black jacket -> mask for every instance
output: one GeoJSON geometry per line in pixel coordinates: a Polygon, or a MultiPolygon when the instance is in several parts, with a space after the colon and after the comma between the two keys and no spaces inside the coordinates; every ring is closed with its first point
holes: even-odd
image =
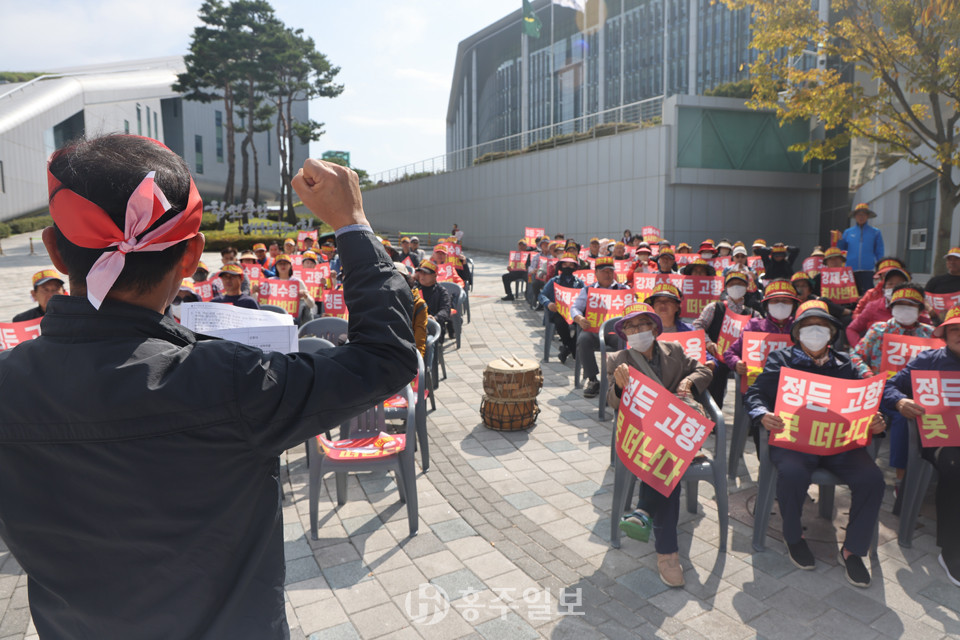
{"type": "Polygon", "coordinates": [[[43,317],[44,312],[39,306],[37,306],[14,316],[11,322],[21,322],[43,317]]]}
{"type": "Polygon", "coordinates": [[[452,301],[450,293],[438,283],[430,287],[420,287],[421,294],[428,306],[428,311],[443,327],[443,323],[449,321],[452,307],[452,301]]]}
{"type": "Polygon", "coordinates": [[[289,636],[284,613],[284,566],[279,454],[395,393],[411,380],[416,371],[411,292],[371,233],[349,232],[340,238],[346,280],[345,297],[350,310],[349,344],[320,354],[269,354],[235,343],[198,336],[153,311],[107,300],[98,313],[84,298],[57,296],[50,301],[40,337],[0,355],[0,535],[28,576],[31,612],[41,638],[102,639],[251,638],[275,640],[289,636]]]}

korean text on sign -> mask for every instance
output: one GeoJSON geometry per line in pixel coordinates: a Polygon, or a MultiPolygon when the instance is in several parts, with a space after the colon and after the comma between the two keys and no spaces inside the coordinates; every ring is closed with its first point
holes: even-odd
{"type": "Polygon", "coordinates": [[[308,236],[313,239],[315,245],[318,239],[318,231],[316,230],[308,231],[298,230],[297,245],[298,249],[302,252],[305,248],[305,240],[308,236]]]}
{"type": "Polygon", "coordinates": [[[719,299],[723,289],[723,278],[718,276],[685,276],[683,282],[682,291],[683,297],[680,311],[680,315],[685,318],[697,318],[705,307],[719,299]]]}
{"type": "Polygon", "coordinates": [[[882,356],[880,371],[886,374],[889,379],[905,367],[907,363],[923,351],[943,347],[944,341],[934,338],[922,338],[914,336],[896,335],[888,333],[883,335],[882,342],[882,356]]]}
{"type": "Polygon", "coordinates": [[[816,272],[820,271],[823,262],[823,258],[819,256],[811,256],[804,259],[802,263],[802,270],[807,273],[816,272]]]}
{"type": "Polygon", "coordinates": [[[259,296],[259,303],[262,305],[266,304],[278,306],[282,308],[292,315],[297,316],[299,312],[299,286],[297,282],[289,280],[273,279],[262,280],[260,285],[259,296]]]}
{"type": "Polygon", "coordinates": [[[21,343],[32,340],[40,336],[40,325],[42,318],[36,318],[34,319],[20,322],[4,323],[0,323],[0,351],[10,349],[21,343]]]}
{"type": "Polygon", "coordinates": [[[670,495],[713,428],[714,424],[679,400],[666,389],[630,367],[630,379],[622,394],[617,419],[616,454],[630,472],[665,496],[670,495]]]}
{"type": "Polygon", "coordinates": [[[929,293],[925,293],[925,300],[932,310],[941,316],[949,309],[960,305],[960,293],[937,294],[929,293]]]}
{"type": "Polygon", "coordinates": [[[583,281],[584,285],[587,286],[594,284],[596,282],[596,278],[595,271],[583,269],[585,270],[581,270],[575,271],[573,275],[583,281]]]}
{"type": "Polygon", "coordinates": [[[558,285],[554,282],[554,291],[555,303],[557,307],[557,312],[565,319],[568,324],[572,324],[571,308],[579,293],[580,289],[565,287],[558,285]]]}
{"type": "Polygon", "coordinates": [[[194,283],[194,288],[195,292],[199,297],[202,302],[210,302],[214,297],[214,287],[215,283],[214,279],[194,283]]]}
{"type": "Polygon", "coordinates": [[[327,281],[330,275],[329,263],[322,263],[313,268],[302,267],[294,274],[304,282],[311,297],[318,299],[321,295],[327,281]]]}
{"type": "Polygon", "coordinates": [[[651,243],[658,243],[662,237],[662,232],[659,228],[652,226],[643,226],[641,232],[644,242],[651,243]]]}
{"type": "Polygon", "coordinates": [[[324,291],[323,298],[323,317],[335,317],[348,319],[348,310],[345,304],[342,290],[334,290],[330,291],[324,291]]]}
{"type": "Polygon", "coordinates": [[[701,364],[706,364],[706,336],[703,330],[668,333],[664,333],[657,337],[658,340],[664,342],[670,341],[679,343],[687,356],[697,360],[701,364]]]}
{"type": "Polygon", "coordinates": [[[821,296],[839,304],[854,303],[858,301],[859,295],[851,267],[821,268],[821,296]]]}
{"type": "Polygon", "coordinates": [[[443,282],[444,281],[453,281],[457,275],[454,265],[451,263],[444,263],[444,264],[437,265],[436,275],[437,273],[437,281],[443,282]]]}
{"type": "Polygon", "coordinates": [[[508,271],[525,271],[526,269],[527,252],[519,251],[509,251],[508,266],[508,271]]]}
{"type": "Polygon", "coordinates": [[[769,442],[773,446],[819,455],[830,455],[865,446],[870,442],[869,425],[878,412],[886,377],[880,374],[867,379],[847,380],[785,368],[780,371],[778,396],[776,400],[775,413],[784,420],[785,428],[778,432],[771,432],[769,442]]]}
{"type": "Polygon", "coordinates": [[[640,271],[635,271],[633,284],[635,291],[636,302],[643,302],[656,285],[663,283],[670,283],[682,292],[683,289],[686,276],[679,274],[642,273],[640,271]]]}
{"type": "Polygon", "coordinates": [[[545,228],[537,228],[525,227],[524,235],[527,245],[531,245],[536,246],[537,240],[545,234],[545,228]]]}
{"type": "Polygon", "coordinates": [[[742,344],[742,359],[747,365],[747,374],[741,377],[741,392],[745,393],[749,386],[755,382],[757,377],[762,371],[768,355],[774,351],[791,346],[793,342],[789,334],[782,334],[763,332],[744,332],[742,344]]]}
{"type": "Polygon", "coordinates": [[[587,292],[587,300],[584,315],[590,326],[587,331],[597,334],[604,322],[609,319],[622,316],[624,307],[633,302],[633,293],[629,290],[616,290],[596,288],[589,288],[587,292]]]}
{"type": "Polygon", "coordinates": [[[747,322],[750,320],[751,316],[747,315],[735,314],[728,309],[725,314],[717,341],[718,350],[722,353],[739,338],[747,322]]]}
{"type": "Polygon", "coordinates": [[[262,277],[262,269],[260,265],[253,265],[243,264],[242,267],[244,274],[250,282],[258,282],[262,277]]]}
{"type": "Polygon", "coordinates": [[[960,372],[914,371],[911,374],[914,401],[924,407],[926,413],[917,420],[921,445],[925,447],[960,446],[960,372]]]}

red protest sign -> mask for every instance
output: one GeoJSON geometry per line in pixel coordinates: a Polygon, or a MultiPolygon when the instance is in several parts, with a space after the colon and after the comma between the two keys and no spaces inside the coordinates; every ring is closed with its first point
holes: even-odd
{"type": "Polygon", "coordinates": [[[670,495],[713,428],[714,424],[679,400],[669,391],[631,367],[629,381],[621,396],[616,429],[616,453],[630,472],[665,496],[670,495]]]}
{"type": "Polygon", "coordinates": [[[591,326],[586,330],[592,333],[598,333],[604,322],[609,319],[622,316],[624,307],[633,302],[633,293],[629,290],[618,290],[597,288],[588,288],[586,306],[584,316],[591,326]]]}
{"type": "Polygon", "coordinates": [[[401,260],[402,264],[403,264],[411,269],[416,269],[418,265],[414,265],[413,261],[410,257],[409,255],[405,257],[404,257],[402,261],[401,260]]]}
{"type": "Polygon", "coordinates": [[[742,334],[742,359],[747,367],[747,374],[741,377],[741,392],[746,393],[748,387],[754,383],[757,377],[762,371],[768,355],[773,351],[791,346],[793,342],[790,334],[783,334],[747,331],[742,334]]]}
{"type": "Polygon", "coordinates": [[[537,228],[525,227],[524,236],[528,246],[536,246],[539,238],[545,235],[545,228],[537,228]]]}
{"type": "Polygon", "coordinates": [[[683,276],[681,291],[683,295],[680,311],[681,318],[697,318],[704,308],[713,302],[718,300],[723,290],[723,278],[719,276],[683,276]]]}
{"type": "Polygon", "coordinates": [[[458,275],[453,264],[451,263],[444,263],[437,266],[437,281],[450,281],[455,279],[458,275]]]}
{"type": "Polygon", "coordinates": [[[802,270],[807,273],[816,272],[820,271],[824,259],[820,256],[811,256],[803,260],[802,265],[802,270]]]}
{"type": "Polygon", "coordinates": [[[643,226],[641,232],[644,241],[651,244],[659,242],[662,237],[662,232],[659,228],[652,226],[643,226]]]}
{"type": "Polygon", "coordinates": [[[960,372],[919,371],[915,370],[911,372],[913,399],[924,408],[926,413],[918,419],[918,426],[922,447],[960,446],[960,372]]]}
{"type": "Polygon", "coordinates": [[[718,273],[722,273],[722,271],[732,264],[733,264],[733,260],[731,256],[722,256],[713,258],[707,261],[716,271],[718,273]]]}
{"type": "Polygon", "coordinates": [[[263,277],[261,265],[258,264],[254,265],[244,264],[241,266],[244,274],[250,282],[258,282],[263,277]]]}
{"type": "Polygon", "coordinates": [[[215,280],[213,279],[194,283],[194,288],[195,292],[200,298],[201,302],[210,302],[214,297],[214,290],[215,280]]]}
{"type": "Polygon", "coordinates": [[[323,293],[323,317],[335,317],[348,319],[348,310],[345,304],[342,290],[325,291],[323,293]]]}
{"type": "Polygon", "coordinates": [[[840,267],[836,268],[821,268],[821,296],[839,304],[854,303],[859,300],[859,294],[851,267],[840,267]]]}
{"type": "Polygon", "coordinates": [[[888,333],[883,335],[882,342],[882,357],[880,367],[880,371],[890,378],[904,368],[906,364],[921,352],[930,349],[935,349],[945,346],[944,341],[936,338],[922,338],[914,336],[898,335],[888,333]]]}
{"type": "Polygon", "coordinates": [[[632,260],[614,260],[614,269],[617,281],[623,284],[628,284],[628,277],[634,264],[632,260]]]}
{"type": "Polygon", "coordinates": [[[298,250],[303,251],[305,248],[305,239],[308,237],[312,238],[314,242],[314,246],[316,245],[318,238],[318,230],[306,231],[300,230],[302,231],[298,231],[297,244],[298,250]]]}
{"type": "Polygon", "coordinates": [[[295,275],[301,279],[305,284],[310,295],[316,300],[321,294],[330,273],[329,263],[322,263],[313,268],[302,267],[295,271],[295,275]]]}
{"type": "Polygon", "coordinates": [[[747,261],[747,265],[750,269],[759,274],[764,272],[764,267],[761,256],[748,256],[747,261]]]}
{"type": "Polygon", "coordinates": [[[441,243],[441,245],[449,255],[454,255],[458,257],[462,257],[462,249],[460,245],[456,243],[441,243]]]}
{"type": "Polygon", "coordinates": [[[735,342],[740,336],[746,324],[752,317],[747,315],[736,314],[727,309],[721,326],[721,330],[717,340],[718,349],[721,354],[735,342]]]}
{"type": "Polygon", "coordinates": [[[697,253],[676,253],[675,258],[677,265],[683,266],[695,260],[700,259],[700,255],[697,253]]]}
{"type": "Polygon", "coordinates": [[[571,308],[581,290],[576,288],[563,287],[554,283],[555,304],[557,305],[557,312],[565,319],[568,324],[572,324],[571,308]]]}
{"type": "Polygon", "coordinates": [[[941,294],[925,293],[925,300],[932,310],[942,317],[946,311],[954,307],[960,306],[960,292],[955,293],[941,294]]]}
{"type": "Polygon", "coordinates": [[[779,387],[774,411],[785,423],[784,430],[770,433],[769,445],[817,455],[830,455],[866,446],[870,441],[869,425],[879,408],[886,377],[880,374],[867,379],[848,380],[785,368],[780,370],[779,387]]]}
{"type": "Polygon", "coordinates": [[[526,271],[526,258],[527,260],[526,252],[518,251],[510,251],[508,259],[508,271],[526,271]]]}
{"type": "Polygon", "coordinates": [[[297,316],[299,312],[299,305],[300,301],[299,292],[299,285],[296,281],[276,279],[266,279],[261,282],[259,288],[259,303],[262,305],[266,304],[278,306],[284,309],[292,315],[297,316]]]}
{"type": "Polygon", "coordinates": [[[584,269],[584,270],[575,271],[573,275],[578,278],[582,280],[586,286],[593,285],[596,281],[596,275],[594,270],[588,270],[584,269]]]}
{"type": "Polygon", "coordinates": [[[656,285],[665,282],[672,284],[679,290],[683,289],[685,276],[674,273],[669,274],[653,273],[645,273],[635,272],[633,285],[635,290],[635,297],[637,302],[643,302],[656,285]]]}
{"type": "Polygon", "coordinates": [[[36,318],[34,319],[20,322],[0,323],[0,351],[10,349],[23,342],[30,341],[40,336],[40,325],[42,318],[36,318]]]}
{"type": "Polygon", "coordinates": [[[665,341],[678,342],[682,347],[686,355],[697,360],[702,364],[706,364],[706,336],[704,330],[697,330],[684,332],[664,333],[660,334],[657,339],[660,341],[665,341]]]}

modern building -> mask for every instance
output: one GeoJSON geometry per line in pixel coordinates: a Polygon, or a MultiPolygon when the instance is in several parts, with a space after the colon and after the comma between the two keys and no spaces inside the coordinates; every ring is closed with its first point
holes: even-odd
{"type": "MultiPolygon", "coordinates": [[[[183,58],[179,56],[57,70],[28,82],[0,85],[0,221],[44,209],[47,202],[46,161],[52,152],[77,136],[119,132],[136,134],[157,139],[184,158],[192,171],[198,188],[205,201],[222,199],[227,176],[224,113],[222,102],[202,103],[187,101],[172,89],[177,75],[185,70],[183,58]]],[[[253,135],[260,160],[260,200],[276,200],[280,191],[279,159],[275,129],[253,135]]],[[[243,135],[236,134],[237,159],[235,189],[239,198],[240,182],[240,143],[243,135]]],[[[299,102],[294,105],[296,119],[307,120],[307,102],[299,102]]],[[[308,147],[295,140],[294,157],[307,158],[308,147]]]]}

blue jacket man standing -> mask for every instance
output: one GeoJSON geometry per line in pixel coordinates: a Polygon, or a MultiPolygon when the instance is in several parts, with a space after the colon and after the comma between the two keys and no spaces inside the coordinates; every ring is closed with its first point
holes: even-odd
{"type": "Polygon", "coordinates": [[[842,250],[847,251],[846,264],[853,269],[859,292],[862,295],[874,285],[872,280],[876,263],[884,254],[884,244],[881,231],[874,227],[869,226],[868,220],[878,215],[864,203],[859,203],[849,215],[857,221],[855,225],[845,230],[837,245],[842,250]]]}

